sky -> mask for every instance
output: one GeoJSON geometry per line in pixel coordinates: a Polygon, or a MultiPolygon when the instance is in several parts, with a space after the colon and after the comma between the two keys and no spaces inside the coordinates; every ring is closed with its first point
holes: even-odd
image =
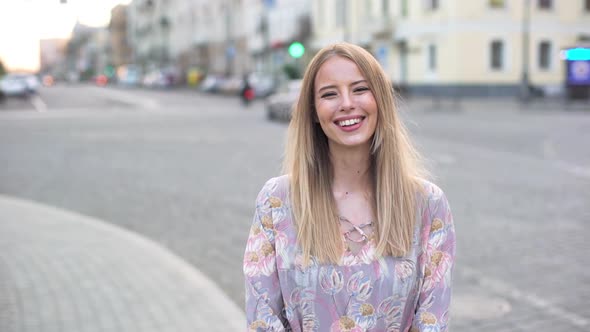
{"type": "Polygon", "coordinates": [[[37,70],[39,65],[39,40],[51,38],[68,38],[74,26],[77,19],[83,24],[93,26],[107,26],[110,19],[110,11],[116,4],[128,4],[132,0],[67,0],[67,4],[62,4],[60,0],[0,0],[0,59],[8,70],[37,70]]]}

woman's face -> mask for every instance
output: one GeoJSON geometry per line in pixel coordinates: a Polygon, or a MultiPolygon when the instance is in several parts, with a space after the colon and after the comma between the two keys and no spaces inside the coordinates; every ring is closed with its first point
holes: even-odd
{"type": "Polygon", "coordinates": [[[367,80],[363,76],[355,63],[345,58],[335,55],[322,64],[315,78],[314,84],[315,94],[315,106],[319,122],[323,131],[328,138],[330,149],[341,148],[360,147],[365,146],[368,150],[376,128],[378,112],[376,102],[367,80]]]}

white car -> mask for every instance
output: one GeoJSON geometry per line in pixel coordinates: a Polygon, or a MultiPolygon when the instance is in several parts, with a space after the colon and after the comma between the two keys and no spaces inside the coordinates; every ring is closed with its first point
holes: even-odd
{"type": "Polygon", "coordinates": [[[29,93],[37,93],[41,83],[39,79],[36,75],[30,74],[23,74],[25,80],[27,84],[27,88],[29,91],[29,93]]]}
{"type": "Polygon", "coordinates": [[[267,118],[270,120],[286,121],[286,122],[290,121],[293,108],[299,97],[302,80],[290,80],[280,87],[277,93],[270,95],[266,100],[266,104],[267,118]]]}
{"type": "MultiPolygon", "coordinates": [[[[12,96],[21,97],[26,97],[32,92],[29,85],[29,82],[27,82],[27,76],[20,74],[6,74],[0,81],[0,89],[4,95],[8,97],[12,96]]],[[[36,86],[34,90],[36,92],[36,86]]]]}

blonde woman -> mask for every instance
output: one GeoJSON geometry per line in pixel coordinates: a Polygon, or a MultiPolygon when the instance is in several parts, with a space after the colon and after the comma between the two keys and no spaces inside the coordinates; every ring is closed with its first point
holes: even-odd
{"type": "Polygon", "coordinates": [[[455,254],[455,238],[452,217],[445,195],[437,186],[425,180],[425,174],[396,111],[391,85],[377,61],[363,48],[347,43],[338,43],[320,50],[310,63],[303,78],[301,93],[290,122],[285,161],[285,175],[268,180],[258,195],[255,214],[244,256],[244,272],[246,280],[246,313],[249,331],[448,331],[451,275],[455,254]]]}

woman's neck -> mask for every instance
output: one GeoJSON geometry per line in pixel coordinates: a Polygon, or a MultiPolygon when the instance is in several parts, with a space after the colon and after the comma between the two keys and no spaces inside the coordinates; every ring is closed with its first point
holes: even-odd
{"type": "Polygon", "coordinates": [[[357,149],[348,149],[345,151],[338,149],[332,149],[330,154],[333,171],[333,191],[336,196],[345,195],[356,193],[369,194],[371,190],[370,167],[371,165],[369,148],[359,148],[357,149]]]}

